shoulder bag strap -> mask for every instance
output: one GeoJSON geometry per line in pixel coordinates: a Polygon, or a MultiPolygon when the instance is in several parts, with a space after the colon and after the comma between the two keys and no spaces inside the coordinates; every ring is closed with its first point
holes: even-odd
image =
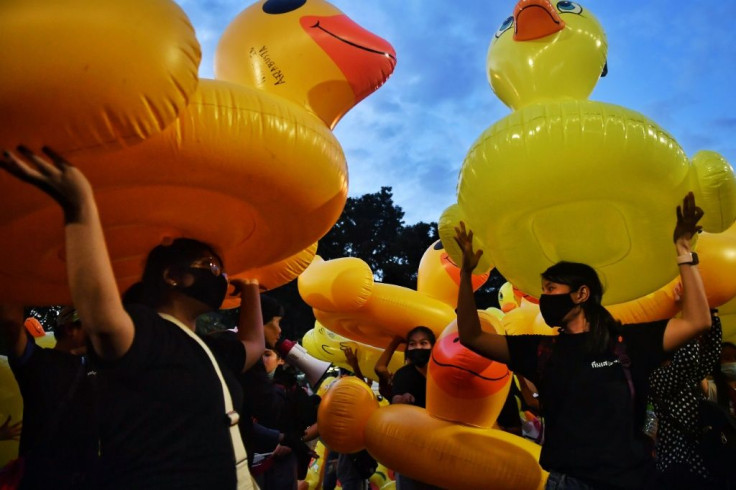
{"type": "Polygon", "coordinates": [[[232,446],[234,452],[238,484],[237,489],[244,490],[257,489],[258,487],[253,480],[248,470],[247,461],[247,454],[243,443],[238,424],[239,418],[239,414],[234,410],[230,393],[219,366],[210,349],[196,334],[185,325],[173,316],[162,313],[158,313],[160,317],[172,323],[177,326],[200,345],[209,358],[220,382],[221,383],[226,413],[228,420],[232,446]]]}

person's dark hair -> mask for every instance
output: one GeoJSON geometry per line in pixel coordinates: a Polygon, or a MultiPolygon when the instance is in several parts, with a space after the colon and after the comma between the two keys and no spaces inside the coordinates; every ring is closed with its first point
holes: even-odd
{"type": "Polygon", "coordinates": [[[416,333],[420,332],[425,333],[433,347],[436,341],[436,336],[432,330],[425,326],[416,326],[409,331],[406,337],[407,343],[411,337],[416,333]]]}
{"type": "Polygon", "coordinates": [[[208,254],[223,262],[212,246],[197,240],[186,238],[177,238],[167,245],[159,245],[152,249],[147,258],[141,280],[129,288],[123,295],[123,303],[134,303],[143,304],[155,308],[161,306],[172,287],[164,279],[164,270],[169,269],[173,272],[184,271],[190,264],[208,254]]]}
{"type": "Polygon", "coordinates": [[[542,278],[548,281],[569,286],[572,292],[576,291],[583,285],[587,286],[590,291],[590,297],[581,306],[586,319],[590,326],[590,334],[585,348],[590,352],[601,353],[611,349],[614,340],[621,323],[613,318],[606,308],[602,306],[603,286],[595,270],[586,264],[562,261],[550,267],[541,274],[542,278]]]}
{"type": "Polygon", "coordinates": [[[53,331],[56,341],[61,340],[67,336],[67,327],[70,326],[74,328],[81,328],[81,322],[75,308],[71,306],[64,306],[59,312],[55,323],[53,326],[53,331]]]}
{"type": "Polygon", "coordinates": [[[263,323],[264,325],[269,322],[275,317],[283,317],[285,313],[283,306],[279,302],[273,298],[267,295],[261,294],[260,297],[261,308],[263,323]]]}

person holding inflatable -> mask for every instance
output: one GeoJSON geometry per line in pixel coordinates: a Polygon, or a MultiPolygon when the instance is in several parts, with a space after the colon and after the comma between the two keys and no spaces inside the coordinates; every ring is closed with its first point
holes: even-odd
{"type": "Polygon", "coordinates": [[[221,259],[213,247],[196,240],[180,238],[167,245],[158,245],[149,254],[141,282],[126,293],[126,297],[139,303],[123,305],[117,287],[90,183],[80,171],[51,149],[43,148],[45,158],[24,147],[18,147],[18,155],[4,151],[0,167],[16,177],[37,187],[57,201],[64,213],[67,271],[71,295],[92,348],[90,353],[100,376],[100,454],[98,487],[104,489],[152,488],[163,489],[194,488],[254,489],[237,423],[242,393],[232,371],[245,371],[260,358],[264,349],[258,285],[255,281],[240,281],[235,284],[242,301],[239,323],[240,343],[224,350],[214,343],[206,344],[194,332],[197,316],[220,307],[227,291],[228,282],[221,259]]]}
{"type": "Polygon", "coordinates": [[[651,488],[654,471],[651,447],[642,431],[648,387],[647,379],[652,370],[659,366],[667,354],[711,328],[711,318],[703,285],[697,266],[697,255],[691,252],[691,239],[701,229],[697,224],[703,214],[690,192],[677,209],[677,221],[673,235],[683,288],[682,317],[635,325],[623,325],[616,321],[602,304],[603,287],[595,270],[588,265],[570,262],[559,262],[542,273],[541,313],[547,325],[560,327],[560,335],[555,337],[532,335],[505,336],[481,330],[471,285],[471,275],[484,251],[473,249],[473,234],[462,222],[456,229],[456,240],[463,252],[458,306],[458,330],[461,343],[482,356],[508,364],[510,369],[528,378],[539,387],[541,405],[546,425],[540,463],[550,474],[546,489],[616,489],[651,488]]]}

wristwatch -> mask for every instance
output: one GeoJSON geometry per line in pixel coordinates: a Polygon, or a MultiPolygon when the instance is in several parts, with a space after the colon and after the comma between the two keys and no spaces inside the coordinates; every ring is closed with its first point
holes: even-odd
{"type": "Polygon", "coordinates": [[[692,253],[687,253],[677,256],[677,265],[696,265],[699,263],[699,259],[697,253],[691,252],[692,253]]]}

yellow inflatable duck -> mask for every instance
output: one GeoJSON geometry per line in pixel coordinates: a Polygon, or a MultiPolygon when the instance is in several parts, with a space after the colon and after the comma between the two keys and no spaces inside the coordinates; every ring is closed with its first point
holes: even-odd
{"type": "MultiPolygon", "coordinates": [[[[401,403],[380,409],[373,393],[364,384],[348,378],[336,382],[326,393],[319,407],[318,420],[321,436],[327,445],[341,452],[354,452],[365,448],[380,462],[400,473],[443,488],[462,489],[494,488],[543,489],[548,475],[538,464],[540,445],[492,427],[504,403],[510,387],[511,374],[505,365],[483,358],[457,343],[457,325],[449,325],[438,339],[433,350],[427,374],[427,409],[401,403]]],[[[499,322],[492,320],[490,325],[484,321],[484,328],[500,329],[499,322]]]]}
{"type": "Polygon", "coordinates": [[[655,123],[643,115],[620,106],[587,100],[599,77],[606,72],[606,38],[601,26],[589,9],[571,1],[521,0],[493,37],[487,57],[488,79],[497,96],[514,111],[485,131],[470,148],[460,172],[457,203],[446,210],[440,220],[440,235],[451,256],[459,260],[460,253],[452,239],[457,222],[464,221],[475,234],[477,248],[483,249],[479,271],[493,266],[524,293],[538,295],[541,271],[560,260],[582,261],[596,268],[605,284],[607,304],[621,303],[652,292],[676,276],[676,264],[672,257],[671,233],[675,219],[674,208],[690,189],[705,212],[704,229],[715,234],[728,228],[736,216],[736,180],[731,166],[718,153],[702,151],[689,160],[677,142],[655,123]]]}
{"type": "MultiPolygon", "coordinates": [[[[383,348],[396,336],[403,336],[414,327],[421,325],[430,328],[437,336],[454,319],[458,285],[452,275],[459,276],[458,268],[453,263],[443,259],[446,255],[440,242],[434,242],[426,251],[421,261],[418,276],[418,290],[375,281],[369,265],[359,258],[349,257],[325,261],[317,259],[299,276],[298,285],[301,298],[312,307],[318,323],[337,334],[362,343],[383,348]]],[[[488,273],[473,276],[473,286],[476,290],[488,279],[488,273]]]]}
{"type": "MultiPolygon", "coordinates": [[[[331,130],[339,117],[385,81],[395,66],[395,54],[389,43],[363,30],[326,1],[261,0],[245,10],[228,28],[217,54],[218,73],[229,80],[201,80],[172,124],[138,144],[120,150],[75,152],[68,158],[85,173],[93,185],[116,277],[121,291],[139,278],[146,253],[155,246],[182,235],[211,243],[219,250],[230,274],[269,277],[267,288],[293,278],[314,257],[314,244],[335,224],[347,198],[348,175],[344,152],[331,130]]],[[[68,302],[60,211],[48,197],[3,173],[0,177],[0,190],[5,200],[0,212],[0,229],[5,237],[0,248],[5,260],[0,272],[0,297],[25,304],[58,304],[68,302]]],[[[141,49],[163,49],[157,35],[130,43],[127,32],[141,33],[134,14],[123,19],[131,29],[118,29],[119,17],[98,15],[99,21],[112,23],[121,36],[116,45],[141,49]]],[[[34,8],[53,10],[48,2],[33,1],[34,8]]],[[[120,115],[105,113],[104,121],[112,125],[120,115]]],[[[76,94],[86,87],[83,83],[65,89],[76,94]]],[[[65,43],[72,35],[55,38],[53,43],[65,43]]],[[[144,105],[154,112],[156,100],[144,105]]],[[[93,49],[89,57],[105,55],[93,49]]],[[[67,25],[67,32],[75,34],[74,25],[67,25]]],[[[28,103],[40,94],[30,92],[28,103]]],[[[168,85],[178,82],[162,76],[168,85]]],[[[19,144],[27,135],[17,134],[19,144]]]]}

